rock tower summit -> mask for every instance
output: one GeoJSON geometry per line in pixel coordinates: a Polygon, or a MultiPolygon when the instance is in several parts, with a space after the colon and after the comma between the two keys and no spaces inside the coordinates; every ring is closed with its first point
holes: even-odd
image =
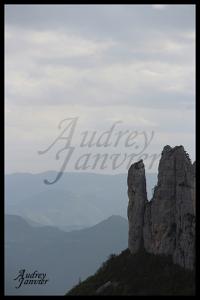
{"type": "Polygon", "coordinates": [[[128,245],[131,253],[137,253],[142,247],[148,252],[158,255],[160,254],[171,255],[175,264],[177,264],[187,269],[194,269],[195,261],[195,225],[196,221],[195,210],[195,163],[192,163],[188,155],[183,146],[177,146],[173,148],[167,145],[163,149],[161,158],[159,163],[157,184],[154,188],[153,197],[149,202],[147,198],[146,185],[145,167],[142,160],[135,163],[129,168],[127,181],[128,185],[128,195],[129,199],[128,208],[129,232],[129,238],[128,245]]]}

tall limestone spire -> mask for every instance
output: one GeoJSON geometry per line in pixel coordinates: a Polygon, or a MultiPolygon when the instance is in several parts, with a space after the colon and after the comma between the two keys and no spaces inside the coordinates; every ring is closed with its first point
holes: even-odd
{"type": "Polygon", "coordinates": [[[195,163],[193,166],[190,159],[182,146],[177,146],[173,148],[169,146],[165,146],[159,163],[158,178],[157,186],[155,186],[152,200],[148,203],[146,193],[146,183],[144,165],[141,161],[132,165],[129,170],[128,175],[128,189],[129,203],[128,208],[129,230],[129,248],[132,253],[136,253],[143,246],[147,252],[155,254],[161,254],[172,255],[174,263],[178,264],[188,269],[193,269],[195,261],[195,169],[195,163]]]}
{"type": "Polygon", "coordinates": [[[128,245],[131,253],[136,253],[143,245],[143,229],[144,213],[145,203],[147,200],[146,183],[145,170],[144,165],[142,160],[141,160],[131,166],[128,172],[128,177],[127,181],[128,185],[128,193],[129,201],[128,208],[129,232],[129,236],[128,245]]]}

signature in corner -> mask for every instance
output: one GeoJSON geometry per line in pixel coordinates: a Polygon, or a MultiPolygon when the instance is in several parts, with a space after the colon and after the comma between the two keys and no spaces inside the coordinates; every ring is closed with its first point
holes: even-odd
{"type": "Polygon", "coordinates": [[[18,289],[23,285],[40,285],[44,285],[50,280],[48,279],[47,278],[47,274],[45,273],[40,273],[37,271],[35,271],[31,273],[28,272],[25,269],[19,270],[17,277],[13,279],[19,284],[14,288],[18,289]]]}

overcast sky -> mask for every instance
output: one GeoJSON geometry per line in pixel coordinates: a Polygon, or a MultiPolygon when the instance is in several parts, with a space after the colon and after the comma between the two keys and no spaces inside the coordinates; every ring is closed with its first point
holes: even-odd
{"type": "MultiPolygon", "coordinates": [[[[5,9],[5,77],[6,173],[19,172],[28,172],[35,173],[50,170],[59,170],[66,156],[64,150],[59,160],[55,160],[55,153],[65,144],[60,140],[45,154],[39,156],[38,151],[47,148],[62,131],[57,127],[61,120],[69,118],[77,118],[70,144],[75,150],[65,171],[73,171],[80,170],[77,160],[86,153],[99,154],[109,154],[107,168],[101,169],[97,167],[92,169],[88,167],[87,171],[115,173],[127,171],[124,163],[116,170],[112,170],[112,154],[120,154],[119,159],[123,160],[124,155],[144,147],[145,140],[153,133],[153,137],[143,154],[151,155],[160,153],[164,145],[183,145],[194,161],[195,157],[195,6],[191,5],[7,5],[5,9]],[[116,121],[120,121],[113,130],[111,146],[98,148],[94,140],[93,147],[80,147],[84,131],[96,131],[96,139],[105,131],[108,131],[116,121]],[[117,146],[114,146],[114,137],[126,130],[136,132],[136,142],[133,147],[125,147],[125,134],[117,146]]],[[[148,171],[153,172],[157,170],[157,163],[148,171]]],[[[145,164],[149,167],[148,158],[145,164]]]]}

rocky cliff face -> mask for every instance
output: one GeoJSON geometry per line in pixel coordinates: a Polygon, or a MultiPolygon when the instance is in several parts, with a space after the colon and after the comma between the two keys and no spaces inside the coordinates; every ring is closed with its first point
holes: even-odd
{"type": "Polygon", "coordinates": [[[146,183],[144,165],[142,161],[134,164],[130,167],[128,174],[128,189],[129,203],[128,208],[129,230],[129,248],[132,253],[136,253],[141,247],[145,248],[147,252],[155,254],[161,254],[172,255],[174,263],[178,264],[187,269],[193,269],[195,258],[195,164],[192,164],[188,155],[182,146],[178,146],[173,148],[169,146],[165,146],[163,150],[159,165],[157,186],[155,186],[153,196],[150,202],[147,200],[146,187],[146,183]]]}

